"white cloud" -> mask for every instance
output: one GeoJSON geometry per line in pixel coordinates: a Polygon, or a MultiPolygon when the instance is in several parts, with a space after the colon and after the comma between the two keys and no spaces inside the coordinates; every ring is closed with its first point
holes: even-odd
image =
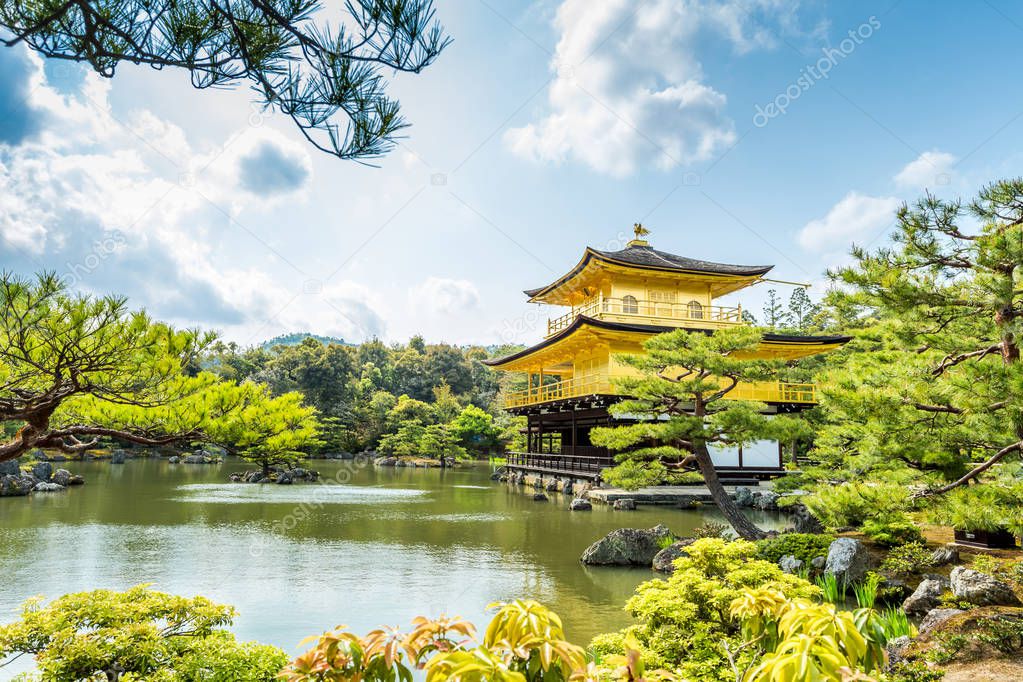
{"type": "Polygon", "coordinates": [[[864,195],[854,191],[849,193],[833,206],[823,218],[812,220],[803,227],[798,236],[798,241],[801,246],[811,251],[820,252],[847,251],[853,242],[874,237],[884,228],[894,222],[894,212],[901,203],[896,197],[876,197],[864,195]]]}
{"type": "Polygon", "coordinates": [[[906,189],[921,189],[950,184],[952,177],[953,167],[958,158],[949,153],[934,150],[922,153],[918,158],[908,164],[895,176],[894,181],[898,187],[906,189]]]}
{"type": "MultiPolygon", "coordinates": [[[[45,122],[38,134],[14,144],[0,144],[0,251],[7,266],[23,273],[52,269],[72,286],[100,293],[129,293],[134,306],[145,307],[158,317],[190,324],[236,325],[265,316],[288,292],[257,268],[213,260],[228,222],[235,221],[247,206],[260,206],[267,198],[242,194],[238,159],[252,149],[271,144],[282,150],[281,157],[302,168],[309,160],[272,130],[247,129],[218,148],[194,149],[182,129],[146,110],[134,110],[116,118],[109,103],[109,81],[90,72],[75,93],[63,94],[47,83],[40,58],[30,53],[29,94],[26,104],[45,122]]],[[[298,187],[292,174],[292,191],[298,187]]]]}
{"type": "Polygon", "coordinates": [[[452,314],[462,312],[478,307],[480,300],[480,295],[475,285],[467,280],[431,277],[409,289],[409,301],[416,308],[424,309],[434,314],[452,314]]]}
{"type": "Polygon", "coordinates": [[[791,26],[790,13],[779,0],[762,0],[741,4],[686,0],[655,0],[636,8],[635,2],[616,0],[594,3],[589,0],[564,0],[553,19],[560,36],[551,65],[555,75],[548,94],[549,114],[540,121],[507,131],[503,141],[518,156],[544,162],[580,161],[602,173],[623,177],[648,164],[664,169],[711,158],[736,140],[733,122],[725,115],[726,96],[707,84],[693,45],[702,29],[723,34],[738,53],[773,45],[772,32],[763,23],[771,16],[784,26],[791,26]]]}

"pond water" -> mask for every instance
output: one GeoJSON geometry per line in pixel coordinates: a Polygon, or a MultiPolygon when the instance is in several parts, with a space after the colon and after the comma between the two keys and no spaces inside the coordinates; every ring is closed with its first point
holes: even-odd
{"type": "Polygon", "coordinates": [[[591,512],[568,512],[568,498],[554,494],[549,502],[533,502],[531,494],[490,481],[486,464],[448,470],[373,467],[362,463],[327,461],[313,463],[327,483],[285,486],[228,483],[227,474],[245,467],[235,460],[216,465],[173,465],[161,460],[138,459],[119,466],[100,462],[63,464],[86,478],[86,485],[60,493],[0,499],[0,622],[12,621],[25,598],[99,588],[123,589],[139,583],[153,583],[156,589],[185,595],[202,594],[238,609],[234,630],[240,638],[276,644],[293,654],[300,639],[343,623],[360,633],[382,624],[405,625],[416,615],[458,614],[483,624],[488,602],[529,597],[547,604],[561,615],[571,640],[584,644],[595,634],[623,627],[631,620],[621,607],[639,582],[655,576],[646,569],[586,568],[577,560],[587,545],[617,527],[665,524],[680,535],[709,520],[719,520],[716,510],[687,511],[645,506],[634,512],[616,512],[599,505],[591,512]]]}

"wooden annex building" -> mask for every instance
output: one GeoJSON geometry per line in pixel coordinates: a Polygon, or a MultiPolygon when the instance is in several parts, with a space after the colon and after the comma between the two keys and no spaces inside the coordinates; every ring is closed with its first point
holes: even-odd
{"type": "MultiPolygon", "coordinates": [[[[656,250],[643,238],[648,232],[637,224],[635,238],[619,251],[602,251],[587,247],[577,265],[549,285],[525,291],[530,301],[565,307],[565,313],[548,321],[545,339],[526,349],[488,362],[493,368],[525,374],[525,389],[507,394],[504,409],[527,418],[527,451],[508,454],[509,470],[568,478],[597,479],[603,469],[614,465],[612,453],[590,443],[590,429],[629,420],[611,417],[607,408],[620,399],[612,380],[633,371],[615,359],[615,355],[643,353],[642,342],[653,335],[681,328],[710,332],[731,326],[746,324],[740,307],[718,306],[717,299],[762,281],[773,266],[732,265],[692,259],[656,250]]],[[[727,398],[763,402],[774,413],[799,411],[817,404],[815,385],[768,382],[738,385],[727,398]]],[[[849,337],[764,334],[757,357],[790,360],[832,350],[847,342],[849,337]]],[[[723,477],[768,477],[782,470],[781,446],[776,443],[761,443],[754,464],[740,451],[722,456],[718,468],[723,477]]]]}

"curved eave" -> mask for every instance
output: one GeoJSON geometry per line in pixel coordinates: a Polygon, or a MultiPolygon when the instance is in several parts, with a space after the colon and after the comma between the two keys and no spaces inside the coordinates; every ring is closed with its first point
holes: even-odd
{"type": "MultiPolygon", "coordinates": [[[[550,347],[566,339],[585,326],[608,331],[633,333],[650,336],[677,330],[679,328],[654,325],[631,324],[607,321],[580,315],[565,329],[535,345],[504,357],[484,360],[484,364],[498,369],[550,347]]],[[[800,349],[805,354],[812,354],[836,348],[850,341],[853,337],[836,335],[822,336],[807,336],[765,333],[762,338],[762,345],[768,347],[800,349]]],[[[686,329],[691,332],[714,333],[713,329],[686,329]]]]}
{"type": "MultiPolygon", "coordinates": [[[[581,273],[591,260],[640,271],[667,273],[740,280],[761,277],[772,269],[774,265],[756,266],[726,266],[736,269],[730,272],[717,271],[711,268],[703,269],[690,269],[674,266],[659,266],[651,264],[642,264],[614,258],[587,246],[582,258],[570,271],[555,281],[545,286],[523,291],[529,298],[529,302],[543,302],[543,297],[556,290],[581,273]]],[[[725,268],[726,264],[717,264],[725,268]]]]}

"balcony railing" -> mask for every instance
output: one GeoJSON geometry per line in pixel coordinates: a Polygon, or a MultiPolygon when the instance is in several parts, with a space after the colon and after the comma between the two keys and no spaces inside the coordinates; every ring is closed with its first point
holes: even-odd
{"type": "MultiPolygon", "coordinates": [[[[603,376],[569,379],[506,394],[503,407],[511,408],[539,404],[569,398],[593,395],[615,395],[617,391],[608,377],[603,376]]],[[[741,383],[726,394],[725,399],[755,401],[769,403],[817,404],[816,388],[814,384],[805,383],[767,382],[741,383]]]]}
{"type": "Polygon", "coordinates": [[[556,334],[569,326],[580,315],[601,319],[608,318],[634,318],[645,321],[690,322],[702,323],[712,327],[738,325],[743,323],[741,307],[707,306],[695,302],[681,303],[643,300],[630,297],[616,298],[599,295],[573,307],[567,314],[548,320],[547,337],[556,334]]]}
{"type": "Polygon", "coordinates": [[[518,407],[585,395],[614,394],[613,388],[609,379],[603,375],[593,377],[581,377],[559,381],[518,391],[507,393],[505,399],[505,407],[518,407]]]}

